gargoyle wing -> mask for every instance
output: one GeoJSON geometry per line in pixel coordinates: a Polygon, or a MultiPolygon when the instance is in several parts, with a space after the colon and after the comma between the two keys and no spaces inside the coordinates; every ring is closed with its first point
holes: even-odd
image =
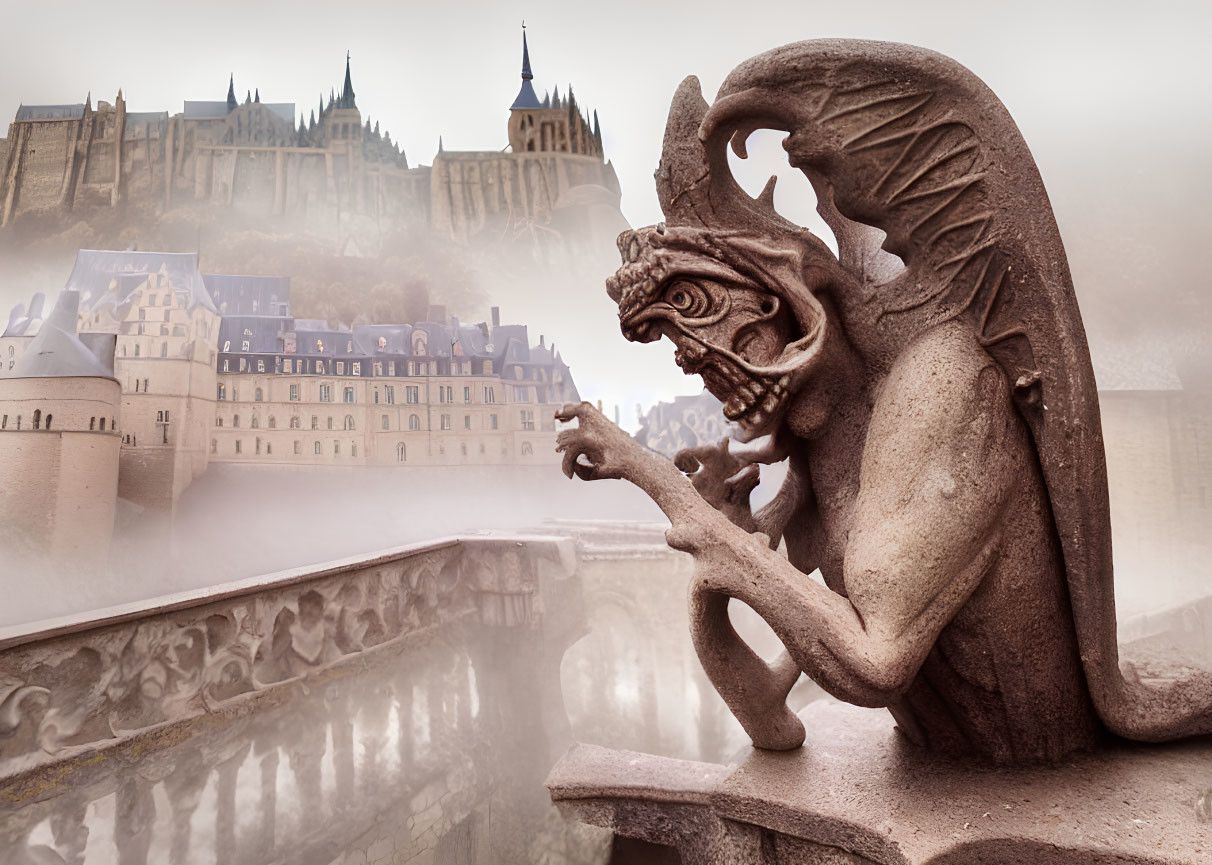
{"type": "Polygon", "coordinates": [[[1128,684],[1120,673],[1116,635],[1107,477],[1095,379],[1063,245],[1038,169],[1018,129],[1000,101],[974,74],[950,59],[924,49],[892,43],[821,39],[789,45],[747,60],[730,74],[697,130],[707,170],[695,195],[699,209],[754,211],[761,202],[741,192],[726,165],[728,143],[742,156],[747,135],[759,127],[785,130],[790,163],[805,172],[817,191],[821,214],[838,237],[840,262],[862,281],[862,297],[839,299],[848,335],[876,368],[891,362],[908,340],[925,328],[950,319],[966,320],[1009,377],[1018,405],[1034,436],[1062,548],[1081,654],[1093,703],[1110,731],[1132,739],[1159,740],[1212,731],[1212,684],[1197,679],[1164,691],[1128,684]],[[904,270],[893,276],[878,250],[879,244],[904,262],[904,270]]]}

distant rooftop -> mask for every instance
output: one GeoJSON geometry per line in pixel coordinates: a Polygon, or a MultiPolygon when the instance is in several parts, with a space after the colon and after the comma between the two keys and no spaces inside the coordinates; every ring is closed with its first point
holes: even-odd
{"type": "Polygon", "coordinates": [[[83,115],[85,106],[83,102],[78,104],[50,105],[20,105],[14,119],[18,121],[80,119],[83,115]]]}

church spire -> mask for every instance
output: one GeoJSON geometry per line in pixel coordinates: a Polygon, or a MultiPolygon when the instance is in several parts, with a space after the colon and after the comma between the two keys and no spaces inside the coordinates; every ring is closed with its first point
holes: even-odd
{"type": "Polygon", "coordinates": [[[533,75],[531,69],[528,52],[528,48],[524,21],[523,24],[523,55],[521,76],[523,80],[528,81],[533,80],[533,75]]]}
{"type": "Polygon", "coordinates": [[[521,77],[523,82],[516,98],[511,106],[511,110],[522,109],[539,109],[541,105],[531,83],[533,79],[528,52],[528,47],[525,29],[525,24],[523,21],[523,52],[521,77]]]}
{"type": "Polygon", "coordinates": [[[227,105],[229,113],[234,110],[238,104],[234,90],[234,73],[232,73],[229,82],[229,89],[227,95],[227,105]]]}
{"type": "Polygon", "coordinates": [[[340,98],[339,107],[343,109],[356,109],[355,94],[352,84],[351,78],[350,61],[350,53],[347,49],[347,60],[343,88],[340,98]]]}

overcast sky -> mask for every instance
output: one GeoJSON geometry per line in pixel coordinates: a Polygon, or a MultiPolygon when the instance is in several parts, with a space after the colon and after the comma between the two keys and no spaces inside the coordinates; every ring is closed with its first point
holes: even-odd
{"type": "MultiPolygon", "coordinates": [[[[508,108],[519,86],[520,22],[526,20],[537,91],[572,83],[580,104],[599,111],[606,150],[622,181],[624,213],[634,226],[660,220],[652,179],[670,95],[685,74],[700,75],[709,100],[728,71],[747,57],[786,42],[825,36],[887,39],[920,44],[954,57],[982,77],[1009,107],[1039,163],[1058,215],[1084,305],[1097,305],[1103,285],[1112,301],[1137,291],[1168,292],[1203,278],[1194,256],[1207,244],[1212,81],[1207,69],[1212,4],[1205,2],[894,2],[607,2],[587,4],[542,0],[468,3],[360,2],[78,2],[5,4],[0,42],[0,118],[11,118],[19,103],[78,102],[90,89],[95,103],[123,88],[130,109],[180,111],[184,99],[223,99],[231,72],[239,94],[258,87],[264,101],[295,102],[305,113],[342,80],[345,52],[351,51],[358,106],[403,145],[412,164],[431,162],[440,134],[449,150],[503,148],[508,108]]],[[[656,390],[695,390],[675,377],[668,350],[648,346],[629,349],[670,376],[656,390]]],[[[787,214],[808,224],[809,198],[796,200],[789,189],[777,203],[787,214]]],[[[770,167],[757,164],[742,179],[755,192],[770,167]]],[[[773,142],[757,155],[781,156],[773,142]]]]}

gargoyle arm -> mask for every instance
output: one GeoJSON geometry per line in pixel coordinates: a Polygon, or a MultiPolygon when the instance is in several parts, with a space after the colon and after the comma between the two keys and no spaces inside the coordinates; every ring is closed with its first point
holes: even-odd
{"type": "MultiPolygon", "coordinates": [[[[734,597],[751,606],[775,631],[800,669],[839,699],[866,706],[887,706],[907,689],[940,633],[980,583],[1000,546],[999,522],[1022,477],[1025,446],[1003,374],[980,352],[944,344],[955,356],[941,358],[935,353],[924,366],[911,357],[890,374],[877,403],[863,459],[861,485],[846,546],[843,573],[848,598],[830,591],[760,542],[760,538],[713,526],[682,531],[683,520],[675,519],[669,542],[697,557],[695,601],[707,613],[706,595],[734,597]]],[[[709,627],[726,645],[727,663],[740,670],[753,665],[747,648],[718,621],[709,627]]],[[[727,684],[714,680],[731,706],[727,684]]],[[[790,684],[777,668],[770,672],[789,688],[790,684]]]]}

